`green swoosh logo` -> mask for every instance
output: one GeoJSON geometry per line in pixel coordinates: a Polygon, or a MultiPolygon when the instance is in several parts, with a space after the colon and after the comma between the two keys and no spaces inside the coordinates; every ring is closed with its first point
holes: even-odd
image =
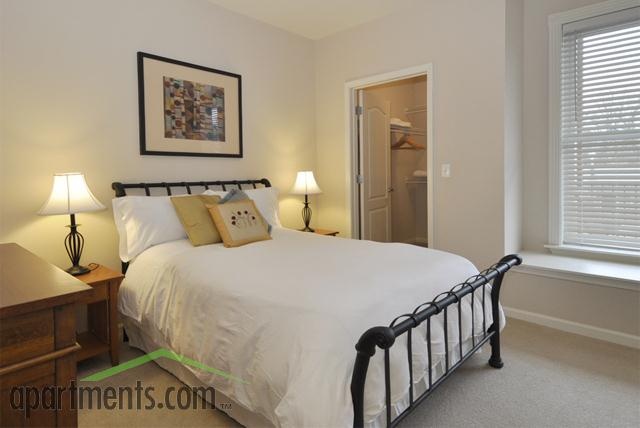
{"type": "Polygon", "coordinates": [[[249,383],[228,373],[223,371],[206,365],[194,360],[178,354],[167,349],[162,348],[113,367],[103,370],[81,379],[79,381],[88,381],[93,382],[100,381],[123,372],[127,371],[140,366],[157,359],[162,358],[167,358],[203,371],[214,374],[239,383],[247,384],[249,383]]]}

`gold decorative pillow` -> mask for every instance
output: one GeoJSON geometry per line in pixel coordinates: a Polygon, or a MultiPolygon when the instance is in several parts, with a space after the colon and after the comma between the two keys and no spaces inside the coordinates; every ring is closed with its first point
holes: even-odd
{"type": "Polygon", "coordinates": [[[190,241],[192,245],[197,246],[218,243],[223,241],[210,215],[206,205],[210,205],[217,204],[220,200],[220,196],[210,195],[194,195],[192,196],[183,196],[171,197],[171,201],[190,241]]]}
{"type": "Polygon", "coordinates": [[[228,202],[223,204],[207,205],[212,218],[221,236],[225,247],[235,247],[244,245],[253,242],[271,239],[268,231],[268,227],[267,223],[257,209],[253,200],[243,200],[235,202],[228,202]]]}

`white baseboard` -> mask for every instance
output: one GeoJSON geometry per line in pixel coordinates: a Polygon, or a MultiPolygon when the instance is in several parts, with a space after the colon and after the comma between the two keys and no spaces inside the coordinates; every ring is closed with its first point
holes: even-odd
{"type": "Polygon", "coordinates": [[[606,329],[566,320],[545,315],[507,307],[503,307],[506,316],[540,325],[571,333],[585,336],[637,349],[640,349],[640,336],[637,336],[612,330],[606,329]]]}

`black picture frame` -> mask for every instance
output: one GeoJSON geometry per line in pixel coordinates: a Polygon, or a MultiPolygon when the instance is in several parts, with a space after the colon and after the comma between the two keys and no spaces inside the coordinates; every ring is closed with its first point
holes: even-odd
{"type": "Polygon", "coordinates": [[[242,77],[238,74],[212,68],[144,52],[138,51],[137,56],[138,90],[139,112],[139,133],[140,155],[173,156],[204,157],[243,158],[243,133],[242,110],[242,77]],[[144,63],[144,59],[149,59],[204,71],[211,73],[218,74],[237,79],[238,102],[238,153],[210,153],[175,151],[168,151],[148,150],[147,145],[146,114],[145,98],[144,63]]]}

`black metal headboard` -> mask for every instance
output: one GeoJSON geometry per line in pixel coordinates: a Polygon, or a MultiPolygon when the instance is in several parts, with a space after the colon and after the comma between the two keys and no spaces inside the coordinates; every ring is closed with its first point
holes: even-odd
{"type": "MultiPolygon", "coordinates": [[[[144,189],[145,195],[151,196],[151,188],[161,188],[165,190],[167,195],[172,195],[172,188],[181,188],[186,189],[187,194],[191,194],[194,187],[200,187],[207,191],[211,187],[218,187],[225,191],[228,187],[237,188],[242,190],[244,185],[255,189],[259,185],[266,187],[271,187],[270,181],[264,177],[260,179],[230,180],[202,181],[186,182],[153,182],[129,183],[113,182],[111,186],[114,191],[116,197],[122,197],[127,195],[127,189],[144,189]]],[[[122,274],[126,273],[129,263],[122,261],[121,266],[122,274]]]]}
{"type": "Polygon", "coordinates": [[[167,195],[172,195],[172,188],[185,188],[188,194],[192,194],[192,187],[200,187],[207,191],[211,187],[217,186],[226,191],[228,186],[233,186],[239,189],[244,188],[241,186],[250,186],[255,189],[259,183],[265,187],[271,187],[270,181],[264,177],[260,179],[232,180],[202,181],[186,182],[171,182],[129,183],[113,182],[111,187],[115,192],[115,197],[121,197],[126,196],[126,189],[144,189],[146,196],[151,196],[151,188],[161,188],[165,189],[167,195]]]}

